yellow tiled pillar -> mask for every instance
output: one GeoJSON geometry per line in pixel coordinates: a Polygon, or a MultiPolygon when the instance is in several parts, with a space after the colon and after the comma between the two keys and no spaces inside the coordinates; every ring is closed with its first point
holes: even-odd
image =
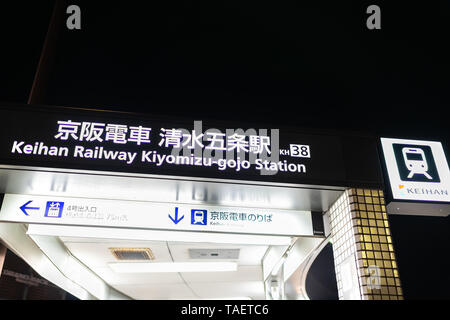
{"type": "Polygon", "coordinates": [[[349,189],[334,203],[327,213],[329,217],[338,290],[340,299],[371,300],[399,300],[403,299],[402,291],[392,242],[383,193],[381,190],[358,189],[349,189]]]}

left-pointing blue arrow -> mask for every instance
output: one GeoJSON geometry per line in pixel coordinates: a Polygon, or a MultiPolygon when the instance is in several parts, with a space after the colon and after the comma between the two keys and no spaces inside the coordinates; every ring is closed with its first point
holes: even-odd
{"type": "Polygon", "coordinates": [[[26,207],[33,201],[28,201],[28,202],[21,206],[20,208],[23,213],[28,216],[29,215],[26,210],[38,210],[41,208],[37,207],[26,207]]]}

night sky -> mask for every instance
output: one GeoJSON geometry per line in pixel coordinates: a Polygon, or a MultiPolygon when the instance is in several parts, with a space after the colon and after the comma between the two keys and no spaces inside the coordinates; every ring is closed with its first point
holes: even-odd
{"type": "MultiPolygon", "coordinates": [[[[408,1],[316,1],[312,3],[296,1],[270,2],[250,1],[145,1],[70,1],[82,8],[82,30],[70,31],[66,29],[64,16],[52,47],[55,56],[46,67],[47,78],[39,104],[72,106],[148,113],[202,119],[238,120],[267,124],[271,127],[283,125],[357,131],[392,137],[440,140],[449,156],[449,116],[445,113],[450,107],[450,1],[435,1],[419,4],[408,1]],[[366,29],[366,8],[371,4],[380,5],[382,14],[382,30],[366,29]]],[[[390,220],[405,299],[450,298],[449,287],[450,218],[391,216],[390,220]]],[[[26,104],[55,1],[15,1],[8,5],[2,5],[0,27],[2,59],[0,63],[0,101],[26,104]]]]}

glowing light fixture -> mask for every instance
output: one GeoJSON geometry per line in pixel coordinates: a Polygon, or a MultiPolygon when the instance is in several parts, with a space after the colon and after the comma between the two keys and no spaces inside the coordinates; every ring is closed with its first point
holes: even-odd
{"type": "Polygon", "coordinates": [[[228,272],[237,270],[237,263],[233,262],[178,262],[158,263],[152,262],[154,263],[108,263],[109,267],[116,273],[157,273],[180,272],[180,273],[187,272],[228,272]]]}

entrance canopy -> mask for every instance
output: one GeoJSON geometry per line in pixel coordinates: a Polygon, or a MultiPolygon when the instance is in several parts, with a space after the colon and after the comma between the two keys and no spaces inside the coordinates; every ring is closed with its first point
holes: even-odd
{"type": "Polygon", "coordinates": [[[3,106],[0,110],[0,192],[4,194],[0,214],[0,239],[45,277],[78,297],[103,299],[128,298],[145,299],[266,298],[271,289],[269,280],[279,276],[286,282],[310,258],[323,244],[328,232],[322,215],[348,187],[365,187],[380,188],[382,183],[375,137],[299,131],[286,128],[267,128],[240,123],[182,122],[175,119],[147,118],[140,115],[65,108],[3,106]],[[219,273],[200,271],[208,261],[207,267],[226,268],[219,273]],[[145,267],[162,267],[156,274],[145,267]],[[185,268],[196,267],[201,269],[188,272],[185,268]]]}

